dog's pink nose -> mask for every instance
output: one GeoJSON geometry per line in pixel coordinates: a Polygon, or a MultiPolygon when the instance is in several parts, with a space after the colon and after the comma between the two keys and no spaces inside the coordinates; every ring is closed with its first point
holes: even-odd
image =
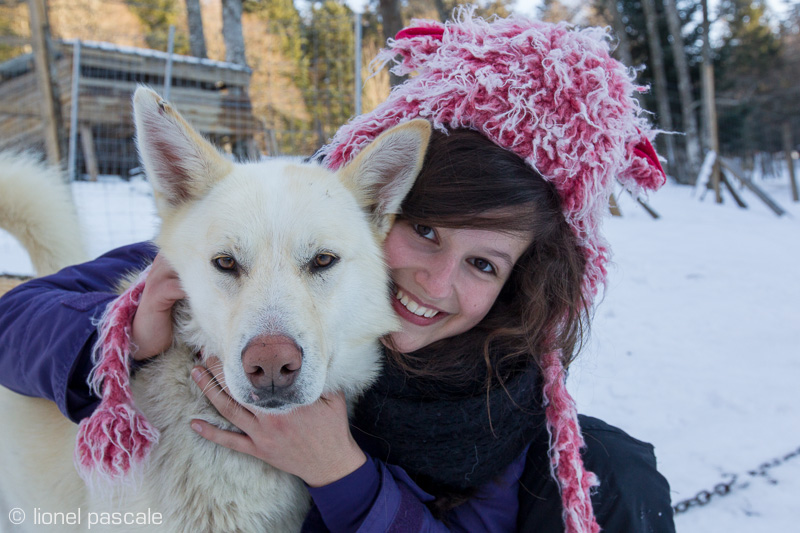
{"type": "Polygon", "coordinates": [[[251,340],[242,352],[242,359],[244,371],[254,387],[258,389],[267,389],[271,394],[278,389],[283,389],[292,385],[302,366],[302,351],[291,338],[280,335],[261,335],[251,340]]]}

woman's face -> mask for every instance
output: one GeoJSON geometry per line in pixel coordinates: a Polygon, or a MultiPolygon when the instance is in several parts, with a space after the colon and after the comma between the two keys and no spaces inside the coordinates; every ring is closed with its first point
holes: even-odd
{"type": "Polygon", "coordinates": [[[399,220],[394,225],[385,242],[385,254],[395,287],[393,306],[401,321],[401,329],[390,336],[395,348],[403,353],[409,353],[439,340],[451,337],[467,331],[480,322],[489,311],[518,259],[532,241],[528,234],[474,229],[458,229],[430,227],[399,220]]]}

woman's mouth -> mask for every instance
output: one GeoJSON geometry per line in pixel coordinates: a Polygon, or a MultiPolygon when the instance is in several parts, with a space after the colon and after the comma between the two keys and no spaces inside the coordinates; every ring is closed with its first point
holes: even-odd
{"type": "Polygon", "coordinates": [[[427,308],[419,304],[413,300],[405,293],[401,289],[397,289],[395,297],[408,311],[418,316],[423,316],[426,318],[431,318],[437,315],[439,311],[427,308]]]}
{"type": "Polygon", "coordinates": [[[396,288],[393,301],[393,306],[398,315],[406,320],[418,325],[428,325],[437,321],[447,315],[447,313],[421,305],[400,288],[396,288]]]}

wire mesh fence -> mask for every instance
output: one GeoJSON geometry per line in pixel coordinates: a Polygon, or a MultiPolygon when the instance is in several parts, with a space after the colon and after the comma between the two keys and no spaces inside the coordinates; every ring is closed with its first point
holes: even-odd
{"type": "MultiPolygon", "coordinates": [[[[208,140],[237,160],[280,155],[311,156],[361,105],[380,102],[388,92],[387,75],[374,76],[362,94],[360,90],[367,75],[358,38],[363,20],[341,4],[333,2],[312,6],[306,14],[291,10],[284,14],[253,9],[242,16],[242,29],[247,55],[246,65],[226,61],[219,0],[202,2],[208,56],[217,59],[202,59],[189,55],[187,18],[169,2],[105,0],[49,0],[51,63],[49,83],[54,93],[59,160],[70,180],[83,225],[91,227],[90,253],[95,254],[119,244],[152,237],[154,229],[137,230],[137,218],[150,215],[123,214],[126,209],[142,209],[140,201],[120,202],[118,181],[140,180],[130,100],[137,85],[145,84],[163,94],[208,140]],[[112,209],[124,211],[113,215],[114,223],[95,223],[93,212],[107,212],[112,209]],[[147,26],[151,20],[167,21],[176,29],[172,41],[163,26],[147,26]],[[84,182],[100,194],[88,204],[84,182]],[[111,226],[98,233],[98,226],[111,226]]],[[[42,113],[43,90],[26,3],[0,4],[0,150],[25,150],[46,154],[47,117],[42,113]]],[[[27,261],[9,260],[26,254],[8,234],[0,230],[0,272],[33,273],[27,261]]],[[[135,196],[147,195],[147,189],[134,184],[125,189],[135,196]]],[[[367,43],[368,53],[377,50],[375,39],[367,43]]]]}
{"type": "MultiPolygon", "coordinates": [[[[134,198],[147,197],[149,189],[136,184],[140,180],[131,113],[131,96],[137,84],[146,84],[167,96],[179,111],[213,143],[237,160],[280,155],[310,156],[333,135],[336,129],[360,110],[368,111],[387,97],[390,82],[385,70],[372,77],[367,64],[382,42],[374,16],[357,17],[341,2],[329,1],[310,3],[306,11],[280,8],[281,2],[247,2],[241,28],[246,50],[246,65],[226,60],[220,0],[201,1],[207,60],[190,55],[189,24],[181,2],[153,0],[47,0],[51,41],[50,83],[56,103],[52,122],[57,132],[60,163],[71,180],[92,255],[114,246],[154,235],[153,223],[139,224],[141,217],[150,220],[151,212],[141,213],[141,201],[120,202],[116,198],[126,189],[134,198]],[[114,222],[99,222],[95,212],[114,222]],[[169,27],[176,28],[170,46],[169,27]],[[92,201],[90,191],[102,191],[92,201]]],[[[30,1],[4,0],[0,4],[0,150],[23,149],[46,153],[47,118],[43,112],[44,93],[29,17],[30,1]]],[[[737,106],[723,100],[718,104],[721,153],[748,176],[764,179],[783,176],[800,140],[800,93],[791,85],[781,101],[737,106]]],[[[13,239],[0,229],[0,272],[32,272],[29,266],[18,267],[7,259],[25,254],[13,239]]],[[[678,159],[685,152],[681,135],[676,137],[678,159]]]]}

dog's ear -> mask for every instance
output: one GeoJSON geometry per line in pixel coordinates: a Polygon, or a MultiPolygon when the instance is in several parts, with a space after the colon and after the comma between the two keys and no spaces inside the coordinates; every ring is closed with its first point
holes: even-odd
{"type": "Polygon", "coordinates": [[[231,172],[233,164],[225,158],[191,126],[187,123],[175,109],[155,92],[141,85],[135,92],[133,98],[134,117],[136,128],[136,145],[148,179],[155,190],[157,207],[162,216],[171,209],[190,199],[202,197],[212,185],[231,172]]]}
{"type": "Polygon", "coordinates": [[[358,154],[355,159],[340,170],[339,175],[344,184],[355,194],[361,206],[372,214],[373,221],[381,237],[385,237],[392,225],[395,215],[399,214],[401,203],[410,190],[422,166],[431,133],[431,127],[428,121],[423,119],[416,119],[391,128],[384,132],[358,154]]]}

